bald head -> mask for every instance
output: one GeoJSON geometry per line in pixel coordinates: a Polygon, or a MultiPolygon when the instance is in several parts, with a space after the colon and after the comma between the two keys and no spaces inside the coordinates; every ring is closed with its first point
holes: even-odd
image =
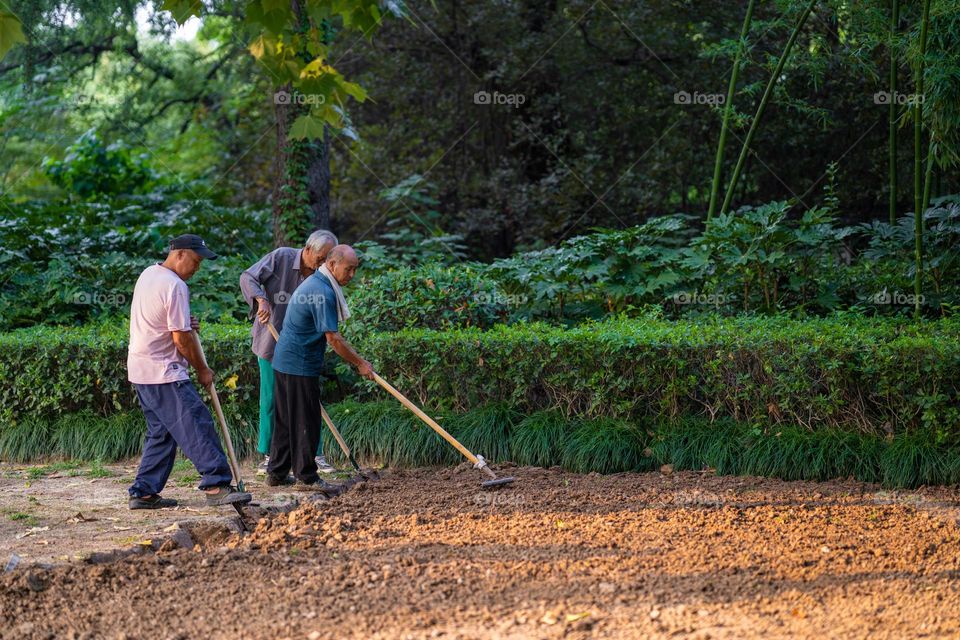
{"type": "Polygon", "coordinates": [[[359,260],[355,251],[351,246],[344,244],[338,244],[331,250],[327,256],[326,265],[337,281],[342,286],[348,284],[354,276],[359,264],[359,260]]]}
{"type": "Polygon", "coordinates": [[[350,245],[344,244],[338,244],[332,248],[328,254],[327,259],[328,262],[349,259],[357,260],[357,256],[355,250],[350,245]]]}

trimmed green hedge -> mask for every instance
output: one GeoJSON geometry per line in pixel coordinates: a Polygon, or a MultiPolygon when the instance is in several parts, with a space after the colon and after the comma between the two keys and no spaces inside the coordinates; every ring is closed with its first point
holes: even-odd
{"type": "Polygon", "coordinates": [[[464,329],[446,331],[414,330],[369,336],[362,345],[388,380],[419,401],[455,411],[502,401],[526,414],[554,408],[568,416],[650,418],[672,420],[688,417],[729,418],[738,422],[762,425],[794,424],[810,429],[829,427],[882,435],[921,428],[934,432],[939,442],[960,433],[960,321],[953,319],[907,323],[878,318],[866,319],[852,314],[804,321],[781,318],[746,317],[672,321],[614,319],[565,330],[538,324],[494,327],[491,331],[464,329]]]}
{"type": "MultiPolygon", "coordinates": [[[[503,404],[524,415],[552,409],[569,418],[611,418],[668,422],[687,418],[728,419],[755,426],[795,425],[813,431],[827,427],[879,436],[918,431],[929,433],[937,445],[954,441],[960,432],[960,319],[907,323],[849,315],[803,321],[780,318],[707,318],[697,321],[636,320],[614,319],[567,329],[538,324],[441,331],[415,330],[358,336],[358,348],[394,386],[429,408],[462,413],[479,406],[503,404]]],[[[126,324],[118,323],[73,329],[38,327],[0,335],[0,430],[27,420],[52,424],[64,416],[86,411],[99,418],[139,408],[126,376],[126,324]]],[[[206,325],[202,329],[203,346],[218,377],[218,387],[230,425],[255,425],[259,373],[249,345],[247,325],[206,325]]],[[[384,392],[366,382],[356,396],[381,399],[384,392]]]]}
{"type": "MultiPolygon", "coordinates": [[[[26,419],[52,422],[64,415],[85,412],[102,417],[139,408],[133,388],[127,380],[127,354],[128,326],[126,320],[110,324],[91,325],[79,328],[33,327],[0,335],[0,377],[4,382],[0,387],[0,424],[14,424],[26,419]]],[[[258,369],[255,357],[249,349],[249,328],[244,325],[218,325],[206,324],[201,326],[201,338],[207,360],[217,375],[217,389],[228,420],[244,418],[242,408],[256,403],[258,398],[258,369]]]]}

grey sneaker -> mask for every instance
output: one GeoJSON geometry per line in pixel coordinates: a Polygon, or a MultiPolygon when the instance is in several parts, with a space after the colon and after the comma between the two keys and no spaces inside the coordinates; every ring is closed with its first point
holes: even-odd
{"type": "Polygon", "coordinates": [[[263,459],[256,469],[256,475],[262,476],[267,474],[267,469],[269,462],[269,455],[264,455],[263,459]]]}
{"type": "Polygon", "coordinates": [[[320,455],[315,457],[315,462],[317,466],[318,473],[331,474],[337,473],[338,470],[327,462],[324,455],[320,455]]]}
{"type": "Polygon", "coordinates": [[[218,487],[217,493],[206,493],[206,502],[207,506],[219,506],[231,504],[245,504],[251,502],[252,496],[248,493],[238,491],[236,488],[227,485],[218,487]]]}

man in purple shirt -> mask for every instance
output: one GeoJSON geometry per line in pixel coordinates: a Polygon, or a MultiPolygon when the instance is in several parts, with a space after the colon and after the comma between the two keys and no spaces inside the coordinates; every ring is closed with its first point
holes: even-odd
{"type": "MultiPolygon", "coordinates": [[[[240,288],[245,299],[250,306],[252,349],[258,359],[260,375],[260,403],[258,451],[265,456],[257,471],[261,475],[266,473],[273,430],[274,414],[274,379],[272,361],[276,343],[265,324],[269,321],[281,332],[288,304],[296,288],[324,263],[329,251],[339,243],[335,235],[325,230],[317,230],[310,235],[302,249],[281,247],[269,253],[240,275],[240,288]]],[[[337,470],[327,463],[320,450],[315,459],[319,472],[332,473],[337,470]]]]}

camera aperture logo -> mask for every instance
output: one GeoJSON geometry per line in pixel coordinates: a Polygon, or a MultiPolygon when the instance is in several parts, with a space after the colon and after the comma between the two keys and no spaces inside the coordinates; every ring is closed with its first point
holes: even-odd
{"type": "Polygon", "coordinates": [[[110,291],[78,291],[73,293],[69,299],[73,304],[84,305],[122,307],[127,304],[127,294],[110,291]]]}
{"type": "Polygon", "coordinates": [[[722,294],[711,294],[696,292],[684,292],[677,293],[672,296],[672,300],[675,304],[682,305],[707,305],[718,306],[725,305],[728,300],[726,295],[722,294]]]}
{"type": "Polygon", "coordinates": [[[511,507],[517,507],[523,505],[525,501],[523,494],[481,492],[476,494],[473,499],[474,505],[478,507],[502,506],[511,507]]]}
{"type": "Polygon", "coordinates": [[[481,89],[474,94],[474,103],[478,105],[502,105],[511,106],[514,108],[518,108],[526,102],[526,95],[518,93],[513,94],[501,93],[498,91],[489,92],[481,89]]]}
{"type": "Polygon", "coordinates": [[[299,304],[308,305],[324,305],[326,302],[326,296],[322,294],[309,294],[296,291],[292,292],[281,291],[276,293],[273,297],[274,304],[279,305],[299,304]]]}
{"type": "Polygon", "coordinates": [[[922,294],[918,295],[911,293],[905,293],[898,291],[890,292],[886,289],[871,295],[868,299],[868,303],[876,305],[888,305],[911,306],[921,305],[925,304],[925,298],[922,294]]]}
{"type": "Polygon", "coordinates": [[[909,94],[896,91],[892,93],[887,91],[879,91],[873,94],[873,103],[879,105],[888,105],[892,104],[899,105],[911,105],[924,103],[924,94],[909,94]]]}
{"type": "Polygon", "coordinates": [[[674,103],[680,105],[708,105],[715,106],[724,105],[726,98],[725,94],[718,93],[705,93],[695,92],[691,93],[682,90],[674,93],[673,98],[674,103]]]}
{"type": "Polygon", "coordinates": [[[323,94],[305,94],[297,92],[291,93],[283,90],[274,93],[274,103],[278,105],[288,105],[292,104],[303,105],[321,105],[325,104],[326,98],[323,94]]]}
{"type": "Polygon", "coordinates": [[[495,291],[489,291],[487,292],[479,292],[473,295],[473,300],[476,304],[485,305],[512,306],[521,306],[527,303],[530,298],[524,294],[506,294],[495,291]]]}

